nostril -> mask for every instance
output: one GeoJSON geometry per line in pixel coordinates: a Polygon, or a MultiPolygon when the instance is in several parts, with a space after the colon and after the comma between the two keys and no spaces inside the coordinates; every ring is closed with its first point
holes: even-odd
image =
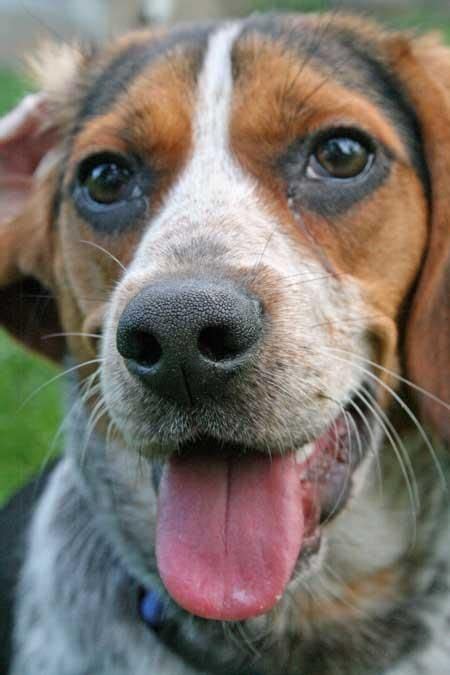
{"type": "Polygon", "coordinates": [[[220,325],[216,326],[210,326],[203,329],[200,333],[198,339],[198,348],[200,353],[206,358],[211,361],[219,362],[236,358],[243,350],[233,331],[227,326],[220,325]]]}
{"type": "Polygon", "coordinates": [[[144,331],[135,331],[129,338],[129,346],[130,348],[127,356],[141,365],[148,367],[154,366],[161,360],[162,354],[162,348],[156,337],[152,334],[144,331]]]}

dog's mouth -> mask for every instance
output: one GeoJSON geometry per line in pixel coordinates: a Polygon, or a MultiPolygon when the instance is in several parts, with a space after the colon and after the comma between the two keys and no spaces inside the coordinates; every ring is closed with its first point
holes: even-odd
{"type": "Polygon", "coordinates": [[[165,463],[159,483],[156,553],[159,573],[168,592],[178,604],[192,614],[209,619],[231,621],[248,619],[269,612],[282,597],[288,584],[301,566],[302,560],[318,547],[322,527],[343,509],[351,490],[353,473],[370,446],[372,415],[351,402],[321,436],[299,448],[273,453],[258,451],[206,438],[185,444],[165,463]]]}

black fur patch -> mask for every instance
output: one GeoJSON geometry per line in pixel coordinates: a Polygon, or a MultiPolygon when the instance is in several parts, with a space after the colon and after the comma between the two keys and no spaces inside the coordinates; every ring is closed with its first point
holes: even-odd
{"type": "Polygon", "coordinates": [[[180,45],[186,47],[190,46],[200,54],[199,66],[201,62],[201,56],[206,49],[208,38],[215,26],[212,22],[188,27],[176,30],[161,38],[132,45],[117,56],[97,75],[83,100],[77,120],[76,128],[80,128],[87,119],[104,114],[108,111],[127,90],[134,80],[153,62],[165,56],[176,47],[180,45]]]}

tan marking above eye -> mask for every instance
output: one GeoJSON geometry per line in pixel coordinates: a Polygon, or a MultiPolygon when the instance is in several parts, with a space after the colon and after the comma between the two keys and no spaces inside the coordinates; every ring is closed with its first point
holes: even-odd
{"type": "Polygon", "coordinates": [[[230,135],[232,147],[244,165],[254,164],[255,168],[271,162],[298,139],[316,133],[321,129],[352,127],[360,128],[383,144],[402,162],[409,163],[408,151],[398,133],[383,111],[361,93],[349,89],[326,77],[321,71],[309,64],[302,66],[300,78],[298,60],[280,50],[278,45],[252,39],[237,46],[235,58],[248,64],[236,83],[232,110],[230,135]]]}

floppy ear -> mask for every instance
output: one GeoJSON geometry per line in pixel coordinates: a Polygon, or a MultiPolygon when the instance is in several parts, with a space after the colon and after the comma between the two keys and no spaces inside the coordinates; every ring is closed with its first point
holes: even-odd
{"type": "Polygon", "coordinates": [[[58,184],[58,163],[67,115],[58,108],[57,98],[72,100],[68,95],[69,77],[73,78],[79,53],[73,51],[74,56],[69,63],[69,48],[47,48],[35,66],[47,88],[45,92],[26,96],[16,108],[0,120],[0,326],[4,327],[28,346],[53,359],[60,359],[64,350],[64,341],[57,339],[43,339],[45,335],[61,332],[55,298],[52,291],[55,287],[53,276],[56,234],[53,220],[54,202],[58,184]]]}
{"type": "MultiPolygon", "coordinates": [[[[408,97],[415,109],[421,131],[423,147],[430,177],[430,217],[428,243],[413,299],[406,332],[406,357],[409,377],[415,383],[446,403],[450,404],[450,50],[445,48],[434,36],[413,40],[398,38],[391,41],[389,50],[392,67],[400,78],[408,97]]],[[[450,417],[448,408],[425,396],[421,396],[419,403],[423,417],[443,440],[450,441],[450,417]]]]}

